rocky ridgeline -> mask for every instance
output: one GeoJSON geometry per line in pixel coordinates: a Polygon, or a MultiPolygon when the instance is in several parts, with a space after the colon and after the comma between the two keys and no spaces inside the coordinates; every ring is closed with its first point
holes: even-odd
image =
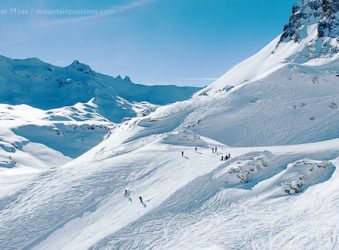
{"type": "Polygon", "coordinates": [[[293,41],[297,43],[307,37],[307,29],[310,25],[315,24],[317,25],[317,39],[311,42],[308,46],[308,53],[310,58],[331,56],[338,53],[338,38],[339,34],[338,27],[338,16],[339,2],[335,0],[303,0],[302,2],[294,5],[292,9],[292,14],[288,23],[284,27],[278,46],[282,43],[285,42],[293,41]]]}
{"type": "Polygon", "coordinates": [[[292,14],[289,20],[289,23],[284,26],[284,30],[281,37],[280,41],[285,42],[293,40],[297,42],[304,38],[301,31],[304,26],[314,23],[318,23],[318,37],[327,37],[336,38],[338,35],[338,21],[336,17],[339,6],[339,2],[335,2],[334,0],[303,0],[302,3],[298,3],[293,6],[292,10],[292,14]]]}

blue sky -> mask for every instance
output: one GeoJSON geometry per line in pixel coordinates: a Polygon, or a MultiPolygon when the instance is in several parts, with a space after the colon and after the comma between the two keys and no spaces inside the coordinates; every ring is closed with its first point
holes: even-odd
{"type": "Polygon", "coordinates": [[[225,72],[232,66],[258,51],[275,37],[281,33],[283,25],[288,21],[294,1],[290,0],[112,0],[75,0],[71,1],[33,0],[9,0],[0,2],[0,54],[14,58],[37,57],[47,62],[65,67],[75,59],[90,65],[96,71],[111,75],[129,75],[134,82],[146,84],[170,84],[203,86],[210,83],[225,72]],[[87,11],[87,14],[75,14],[71,11],[87,11]],[[62,10],[64,13],[49,13],[62,10]]]}

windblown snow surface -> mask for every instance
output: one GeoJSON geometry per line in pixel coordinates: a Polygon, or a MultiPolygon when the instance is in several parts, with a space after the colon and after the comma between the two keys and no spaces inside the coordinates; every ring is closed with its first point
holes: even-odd
{"type": "Polygon", "coordinates": [[[293,15],[283,34],[257,54],[236,66],[215,82],[188,100],[161,107],[147,115],[125,120],[120,124],[113,124],[96,111],[94,100],[49,110],[43,110],[26,105],[0,104],[1,119],[0,146],[0,249],[232,249],[339,249],[339,243],[339,73],[337,29],[337,6],[335,1],[305,0],[293,7],[293,15]],[[230,154],[230,159],[222,161],[220,157],[230,154]]]}

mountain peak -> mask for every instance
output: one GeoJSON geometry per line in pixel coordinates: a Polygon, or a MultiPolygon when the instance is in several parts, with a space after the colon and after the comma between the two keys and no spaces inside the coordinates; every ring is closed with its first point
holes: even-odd
{"type": "Polygon", "coordinates": [[[309,40],[301,53],[297,53],[293,59],[304,58],[301,60],[317,58],[328,58],[338,53],[338,42],[337,38],[339,34],[338,28],[339,24],[338,20],[339,16],[338,14],[339,4],[336,0],[302,0],[302,2],[295,4],[292,9],[292,13],[288,23],[283,27],[283,32],[277,45],[278,48],[283,43],[292,42],[299,43],[305,39],[309,40]]]}
{"type": "Polygon", "coordinates": [[[271,42],[256,54],[235,66],[206,88],[197,93],[197,95],[206,95],[214,93],[225,93],[230,87],[245,84],[255,79],[258,80],[289,63],[298,64],[309,62],[315,59],[320,63],[325,63],[337,59],[339,52],[339,34],[338,30],[339,22],[339,4],[337,0],[304,0],[292,6],[292,14],[288,23],[284,26],[283,33],[271,42]]]}
{"type": "Polygon", "coordinates": [[[132,83],[132,82],[129,76],[125,76],[124,81],[126,81],[132,83]]]}
{"type": "Polygon", "coordinates": [[[80,72],[82,72],[86,74],[94,74],[94,73],[90,67],[91,66],[82,63],[77,60],[74,60],[70,65],[66,67],[66,68],[70,70],[74,70],[80,72]]]}
{"type": "Polygon", "coordinates": [[[338,35],[338,14],[339,2],[332,0],[303,0],[303,1],[294,5],[292,9],[292,14],[289,20],[288,24],[285,25],[279,43],[283,42],[287,42],[292,40],[296,42],[300,42],[308,33],[304,31],[309,26],[313,24],[318,25],[317,30],[319,38],[325,37],[336,38],[338,35]]]}
{"type": "Polygon", "coordinates": [[[119,76],[115,77],[116,80],[130,82],[128,83],[132,83],[132,82],[129,76],[125,76],[124,79],[121,75],[117,75],[119,76]]]}

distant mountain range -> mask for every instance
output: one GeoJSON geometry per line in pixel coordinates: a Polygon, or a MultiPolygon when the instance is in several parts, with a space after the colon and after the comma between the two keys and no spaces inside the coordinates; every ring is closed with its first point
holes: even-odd
{"type": "Polygon", "coordinates": [[[26,104],[38,108],[46,110],[67,106],[71,106],[77,103],[86,103],[92,100],[96,107],[96,111],[103,116],[113,122],[121,122],[124,118],[137,116],[137,112],[134,109],[134,104],[140,107],[140,103],[146,103],[144,112],[148,114],[147,107],[154,105],[164,105],[190,98],[200,88],[190,87],[180,87],[171,85],[155,86],[147,86],[133,83],[129,77],[113,77],[101,74],[94,71],[88,66],[77,61],[66,67],[59,67],[43,62],[37,58],[23,59],[24,60],[12,59],[0,56],[0,103],[16,105],[19,104],[26,104]]]}

